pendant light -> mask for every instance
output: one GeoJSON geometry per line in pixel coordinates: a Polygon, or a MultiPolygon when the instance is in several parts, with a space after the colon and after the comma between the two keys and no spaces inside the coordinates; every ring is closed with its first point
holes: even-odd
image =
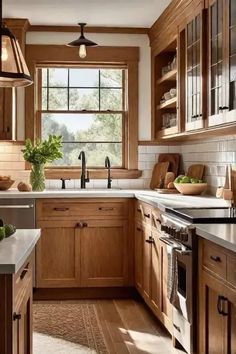
{"type": "Polygon", "coordinates": [[[84,58],[85,58],[87,54],[86,51],[86,47],[89,46],[94,46],[98,45],[94,42],[86,38],[85,39],[84,32],[84,28],[86,24],[87,23],[78,23],[78,24],[80,27],[81,34],[79,38],[78,39],[73,41],[68,44],[68,46],[73,47],[79,47],[79,57],[83,59],[84,58]]]}
{"type": "Polygon", "coordinates": [[[2,0],[0,0],[0,87],[22,87],[30,85],[33,83],[19,44],[18,41],[9,29],[4,25],[2,17],[2,0]]]}

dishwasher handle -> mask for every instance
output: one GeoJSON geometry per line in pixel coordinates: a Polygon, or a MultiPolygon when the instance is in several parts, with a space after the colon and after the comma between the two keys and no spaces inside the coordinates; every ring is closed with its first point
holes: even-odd
{"type": "Polygon", "coordinates": [[[27,205],[21,204],[23,205],[0,205],[0,209],[29,209],[34,208],[34,205],[32,204],[27,205]]]}

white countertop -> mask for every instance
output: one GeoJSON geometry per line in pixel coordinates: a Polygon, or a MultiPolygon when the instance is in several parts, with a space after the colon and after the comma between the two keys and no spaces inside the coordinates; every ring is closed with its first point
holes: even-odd
{"type": "Polygon", "coordinates": [[[20,192],[16,189],[12,189],[7,191],[0,191],[0,199],[15,198],[88,198],[136,198],[147,202],[157,207],[163,206],[175,208],[182,207],[223,207],[228,206],[227,202],[222,199],[218,199],[212,196],[184,196],[180,194],[159,194],[155,191],[149,190],[116,189],[88,189],[84,190],[78,189],[54,190],[52,189],[41,192],[20,192]]]}
{"type": "Polygon", "coordinates": [[[22,266],[33,250],[40,236],[40,229],[32,229],[28,230],[18,229],[13,235],[5,239],[0,242],[0,274],[9,274],[16,273],[22,266]]]}

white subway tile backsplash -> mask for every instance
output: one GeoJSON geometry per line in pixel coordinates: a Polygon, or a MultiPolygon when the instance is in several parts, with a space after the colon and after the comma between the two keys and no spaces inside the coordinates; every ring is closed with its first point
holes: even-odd
{"type": "Polygon", "coordinates": [[[139,161],[144,162],[148,161],[150,162],[154,162],[156,161],[156,157],[155,154],[140,154],[139,157],[139,161]]]}

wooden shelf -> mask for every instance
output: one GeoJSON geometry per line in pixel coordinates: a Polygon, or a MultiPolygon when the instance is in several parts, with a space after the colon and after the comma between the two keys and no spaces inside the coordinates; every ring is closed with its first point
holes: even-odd
{"type": "Polygon", "coordinates": [[[157,80],[157,84],[160,84],[166,81],[176,81],[177,71],[177,69],[173,69],[175,70],[172,70],[167,73],[157,80]]]}
{"type": "Polygon", "coordinates": [[[163,129],[158,132],[158,138],[162,138],[166,136],[175,135],[173,134],[178,134],[179,130],[178,126],[177,125],[169,128],[167,128],[163,129]]]}
{"type": "Polygon", "coordinates": [[[177,97],[178,96],[174,97],[159,105],[157,107],[158,110],[166,108],[175,108],[177,104],[177,97]]]}

